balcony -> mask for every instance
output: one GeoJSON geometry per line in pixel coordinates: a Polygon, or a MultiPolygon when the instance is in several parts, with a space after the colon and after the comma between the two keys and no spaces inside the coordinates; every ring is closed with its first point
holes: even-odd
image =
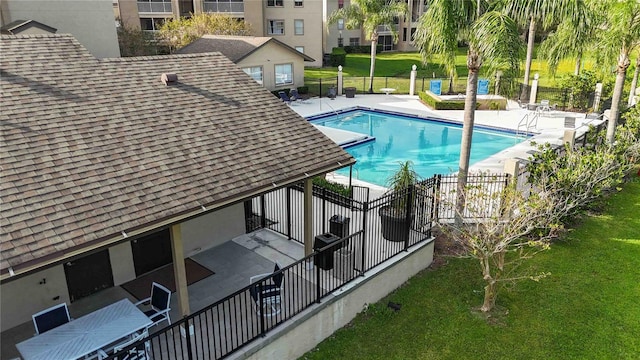
{"type": "Polygon", "coordinates": [[[203,3],[203,8],[204,12],[209,12],[232,13],[244,13],[244,4],[243,0],[205,0],[203,3]]]}
{"type": "Polygon", "coordinates": [[[172,13],[172,5],[170,0],[158,1],[138,0],[137,5],[139,13],[172,13]]]}

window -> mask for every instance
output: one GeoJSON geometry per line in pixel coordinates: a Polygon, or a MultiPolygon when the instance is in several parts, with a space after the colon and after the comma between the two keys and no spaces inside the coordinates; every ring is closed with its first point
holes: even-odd
{"type": "Polygon", "coordinates": [[[337,22],[337,26],[338,30],[344,30],[344,19],[338,19],[337,22]]]}
{"type": "Polygon", "coordinates": [[[203,0],[203,11],[206,12],[240,13],[244,13],[244,5],[243,0],[203,0]]]}
{"type": "Polygon", "coordinates": [[[279,65],[275,65],[275,85],[293,84],[293,64],[281,64],[279,65]]]}
{"type": "Polygon", "coordinates": [[[172,7],[171,0],[137,0],[138,13],[152,12],[155,13],[172,13],[172,7]]]}
{"type": "Polygon", "coordinates": [[[405,42],[407,41],[407,29],[405,26],[403,29],[402,41],[405,42]]]}
{"type": "Polygon", "coordinates": [[[283,4],[284,0],[267,0],[267,6],[270,7],[283,7],[283,4]]]}
{"type": "Polygon", "coordinates": [[[353,37],[349,38],[349,45],[352,46],[359,46],[360,44],[360,38],[356,37],[353,37]]]}
{"type": "Polygon", "coordinates": [[[303,0],[294,0],[294,6],[297,7],[303,7],[303,0]]]}
{"type": "Polygon", "coordinates": [[[342,9],[344,6],[344,0],[338,0],[338,9],[342,9]]]}
{"type": "Polygon", "coordinates": [[[263,70],[261,66],[256,66],[254,67],[250,67],[242,68],[243,71],[255,80],[258,84],[263,85],[263,70]]]}
{"type": "Polygon", "coordinates": [[[338,47],[342,47],[344,46],[344,42],[342,37],[339,37],[338,40],[338,47]]]}
{"type": "Polygon", "coordinates": [[[304,53],[304,47],[302,46],[296,46],[295,49],[296,50],[301,53],[304,53]]]}
{"type": "Polygon", "coordinates": [[[164,18],[140,18],[141,30],[146,31],[157,31],[164,23],[166,19],[164,18]]]}
{"type": "Polygon", "coordinates": [[[270,35],[282,35],[285,33],[284,30],[284,20],[268,20],[268,26],[267,33],[270,35]]]}
{"type": "Polygon", "coordinates": [[[304,20],[303,20],[298,19],[294,20],[294,31],[295,35],[304,35],[304,20]]]}

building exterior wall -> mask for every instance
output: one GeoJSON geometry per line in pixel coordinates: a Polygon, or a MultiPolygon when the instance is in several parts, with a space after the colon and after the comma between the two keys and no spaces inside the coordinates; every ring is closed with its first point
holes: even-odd
{"type": "MultiPolygon", "coordinates": [[[[61,264],[15,280],[2,284],[0,290],[0,316],[1,332],[31,320],[31,315],[52,306],[62,303],[70,303],[69,293],[64,268],[61,264]]],[[[217,246],[238,236],[245,233],[244,208],[242,203],[184,222],[181,227],[184,244],[184,252],[186,256],[191,256],[203,250],[217,246]]],[[[109,253],[114,283],[114,287],[136,278],[130,242],[124,242],[109,248],[109,253]]]]}
{"type": "Polygon", "coordinates": [[[270,91],[296,88],[304,85],[304,69],[305,63],[302,57],[297,55],[290,51],[273,42],[270,42],[236,64],[241,68],[257,66],[261,66],[263,70],[263,86],[270,91]],[[289,64],[293,65],[293,84],[285,84],[278,86],[275,85],[275,65],[284,64],[289,64]]]}
{"type": "Polygon", "coordinates": [[[63,265],[58,265],[47,269],[1,285],[0,298],[0,311],[1,315],[0,320],[2,331],[32,320],[31,315],[45,309],[61,303],[69,303],[69,297],[63,265]]]}
{"type": "Polygon", "coordinates": [[[222,244],[246,232],[245,224],[244,205],[240,203],[187,221],[181,224],[184,252],[185,256],[192,256],[199,252],[222,244]]]}
{"type": "Polygon", "coordinates": [[[2,25],[17,20],[34,20],[57,29],[59,34],[70,33],[97,58],[112,58],[120,56],[115,24],[112,0],[87,0],[83,1],[63,0],[3,0],[2,25]]]}
{"type": "Polygon", "coordinates": [[[433,259],[434,242],[430,242],[397,259],[391,259],[392,265],[382,264],[379,272],[354,281],[354,285],[349,285],[335,297],[326,299],[317,307],[311,309],[289,323],[281,330],[267,336],[266,340],[249,345],[246,349],[231,357],[231,359],[294,359],[299,358],[337,330],[345,326],[368,304],[376,302],[400,286],[410,278],[430,265],[433,259]]]}
{"type": "Polygon", "coordinates": [[[264,19],[263,0],[244,0],[244,20],[251,25],[252,33],[251,35],[256,36],[265,36],[264,27],[264,19]]]}

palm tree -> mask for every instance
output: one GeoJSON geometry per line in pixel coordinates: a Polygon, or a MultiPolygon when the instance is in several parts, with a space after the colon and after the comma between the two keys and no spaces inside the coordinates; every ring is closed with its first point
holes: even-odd
{"type": "Polygon", "coordinates": [[[640,2],[636,0],[611,0],[601,3],[604,8],[599,12],[604,15],[604,21],[596,35],[597,54],[606,63],[610,64],[613,59],[617,59],[615,66],[616,79],[613,91],[611,108],[607,129],[607,140],[611,145],[615,138],[615,129],[617,122],[627,68],[630,66],[630,55],[636,48],[640,47],[640,2]]]}
{"type": "Polygon", "coordinates": [[[635,104],[634,99],[636,89],[638,85],[638,79],[640,71],[640,55],[638,55],[636,59],[636,62],[634,74],[631,85],[629,97],[628,102],[628,106],[632,106],[635,104]]]}
{"type": "MultiPolygon", "coordinates": [[[[519,66],[519,58],[521,46],[517,25],[513,20],[502,12],[493,10],[482,13],[483,9],[490,9],[486,0],[429,0],[428,9],[420,18],[414,39],[425,63],[433,57],[439,57],[448,72],[455,70],[455,56],[459,40],[468,42],[467,59],[468,76],[464,112],[464,118],[457,187],[457,213],[462,215],[464,207],[464,193],[467,182],[474,118],[477,100],[477,82],[480,69],[484,61],[491,71],[501,68],[505,71],[517,73],[519,66]]],[[[461,222],[458,214],[456,221],[461,222]]]]}
{"type": "Polygon", "coordinates": [[[587,6],[580,6],[578,10],[583,12],[583,13],[560,23],[555,30],[542,43],[540,47],[540,53],[547,61],[550,73],[554,75],[561,60],[572,57],[575,58],[575,62],[574,75],[579,75],[581,68],[582,58],[592,42],[596,27],[597,22],[595,18],[596,14],[591,11],[587,6]]]}
{"type": "Polygon", "coordinates": [[[340,19],[344,19],[345,23],[345,27],[349,30],[361,28],[365,35],[366,39],[371,41],[370,84],[369,93],[373,93],[373,82],[375,66],[376,52],[376,47],[378,39],[378,28],[381,26],[386,26],[392,34],[394,43],[398,41],[398,35],[395,24],[398,17],[408,16],[408,8],[406,2],[402,2],[398,0],[351,0],[351,5],[338,9],[331,14],[328,19],[328,24],[334,24],[340,19]]]}
{"type": "Polygon", "coordinates": [[[525,70],[523,82],[524,86],[521,98],[526,97],[529,83],[530,71],[533,54],[536,27],[539,22],[545,29],[557,23],[569,21],[574,24],[579,24],[581,21],[580,16],[584,15],[585,0],[518,0],[514,1],[506,1],[505,9],[519,24],[529,24],[528,35],[527,52],[525,64],[525,70]]]}

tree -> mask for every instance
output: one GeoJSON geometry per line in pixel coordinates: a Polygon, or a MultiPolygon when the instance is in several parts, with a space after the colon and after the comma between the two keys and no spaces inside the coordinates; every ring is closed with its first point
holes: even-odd
{"type": "Polygon", "coordinates": [[[506,1],[505,10],[521,24],[529,24],[527,40],[527,53],[525,63],[525,70],[523,82],[525,86],[521,95],[521,99],[526,96],[529,83],[530,71],[533,55],[536,27],[539,22],[544,29],[561,21],[571,23],[565,27],[583,24],[586,22],[580,17],[585,15],[585,0],[519,0],[519,1],[506,1]]]}
{"type": "Polygon", "coordinates": [[[628,106],[633,106],[635,103],[634,98],[636,95],[636,89],[638,85],[638,78],[640,71],[640,56],[639,54],[636,58],[636,62],[635,69],[631,84],[630,92],[628,100],[628,106]]]}
{"type": "Polygon", "coordinates": [[[183,47],[205,35],[250,35],[251,31],[250,24],[244,21],[222,13],[203,13],[193,15],[189,18],[183,17],[177,20],[170,20],[164,23],[160,28],[157,35],[158,39],[169,45],[172,51],[183,47]]]}
{"type": "MultiPolygon", "coordinates": [[[[468,76],[464,112],[464,118],[457,186],[458,200],[458,214],[463,212],[465,197],[464,195],[468,174],[474,118],[477,100],[477,84],[479,72],[484,60],[491,71],[501,68],[508,73],[518,72],[521,44],[516,23],[504,13],[494,10],[481,14],[483,9],[488,9],[488,2],[477,0],[432,0],[427,4],[428,10],[420,17],[414,40],[425,63],[435,56],[440,57],[446,69],[450,74],[455,68],[455,55],[458,48],[458,41],[462,40],[468,42],[467,59],[468,76]]],[[[462,220],[457,217],[457,223],[462,220]]]]}
{"type": "Polygon", "coordinates": [[[139,56],[156,55],[156,50],[155,40],[152,33],[137,29],[121,26],[117,28],[118,42],[120,50],[120,56],[125,57],[139,56]]]}
{"type": "Polygon", "coordinates": [[[369,93],[373,93],[373,83],[375,67],[376,53],[376,48],[378,40],[378,28],[384,26],[389,29],[393,37],[394,44],[398,39],[398,34],[395,25],[398,17],[408,16],[408,8],[406,3],[398,0],[352,0],[350,5],[346,6],[335,11],[328,17],[328,24],[335,24],[339,19],[344,19],[346,28],[350,30],[361,28],[365,35],[366,39],[371,41],[370,83],[369,93]]]}
{"type": "Polygon", "coordinates": [[[541,44],[540,49],[540,53],[547,61],[551,74],[554,75],[561,60],[572,57],[575,58],[574,76],[578,76],[581,68],[582,57],[589,47],[592,42],[597,23],[596,19],[596,14],[592,12],[588,6],[581,6],[576,10],[584,12],[582,14],[562,21],[557,27],[541,44]]]}
{"type": "Polygon", "coordinates": [[[606,138],[609,143],[613,143],[620,108],[627,68],[630,66],[630,54],[640,46],[640,2],[636,0],[611,0],[602,3],[601,13],[604,14],[604,23],[600,25],[600,30],[596,34],[597,53],[604,64],[611,64],[616,58],[615,65],[616,79],[612,96],[612,100],[606,138]]]}

